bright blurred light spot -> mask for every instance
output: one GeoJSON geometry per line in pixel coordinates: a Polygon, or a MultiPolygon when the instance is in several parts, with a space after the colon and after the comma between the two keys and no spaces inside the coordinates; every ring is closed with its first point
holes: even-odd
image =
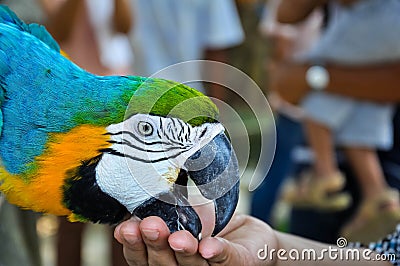
{"type": "Polygon", "coordinates": [[[56,217],[51,215],[44,215],[38,219],[36,227],[39,237],[44,238],[50,237],[55,235],[56,233],[57,235],[58,227],[58,221],[56,217]]]}

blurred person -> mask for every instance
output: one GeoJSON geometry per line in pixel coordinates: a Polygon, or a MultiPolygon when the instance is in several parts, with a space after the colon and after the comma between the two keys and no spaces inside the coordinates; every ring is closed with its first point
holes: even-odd
{"type": "Polygon", "coordinates": [[[55,1],[41,0],[44,4],[45,9],[49,16],[46,26],[48,30],[62,47],[63,51],[78,65],[93,73],[101,75],[124,74],[131,73],[130,68],[133,58],[127,35],[131,28],[132,19],[128,0],[104,0],[100,1],[88,0],[83,1],[73,0],[59,0],[55,1]]]}
{"type": "MultiPolygon", "coordinates": [[[[329,81],[326,85],[326,91],[357,98],[383,102],[396,101],[398,96],[393,91],[393,86],[386,78],[394,82],[391,74],[398,70],[397,64],[399,49],[394,36],[398,36],[391,31],[397,29],[395,25],[399,23],[397,13],[399,6],[399,2],[386,0],[384,5],[379,1],[367,1],[363,2],[351,1],[341,1],[351,5],[338,10],[337,17],[328,23],[328,37],[323,38],[309,55],[309,61],[293,61],[280,64],[275,71],[275,80],[271,83],[281,96],[290,101],[296,102],[310,90],[310,82],[307,83],[305,76],[311,64],[322,61],[330,77],[329,81]],[[341,41],[351,39],[353,46],[343,48],[341,45],[331,39],[340,30],[345,31],[340,34],[341,41]],[[347,28],[340,24],[347,21],[359,22],[350,24],[347,28]],[[384,19],[377,17],[380,12],[386,12],[384,19]],[[354,28],[358,28],[355,34],[344,35],[346,33],[354,33],[354,28]],[[372,34],[369,41],[364,40],[369,36],[368,33],[372,34]],[[366,19],[361,20],[364,10],[366,19]],[[385,27],[377,28],[385,23],[385,27]],[[290,86],[294,86],[291,92],[290,86]],[[352,58],[353,62],[348,64],[352,58]]],[[[388,189],[386,183],[381,180],[381,184],[371,184],[368,189],[380,189],[385,188],[384,196],[368,199],[373,203],[367,204],[362,202],[355,215],[342,232],[349,236],[365,241],[373,236],[373,234],[389,230],[397,220],[398,206],[397,190],[388,189]],[[390,217],[390,222],[383,218],[390,217]]],[[[398,176],[392,171],[400,163],[398,159],[399,155],[399,148],[397,145],[388,151],[380,154],[385,173],[398,189],[398,176]],[[393,156],[397,153],[397,159],[393,156]]],[[[294,5],[301,5],[308,1],[297,2],[285,0],[286,10],[281,9],[280,20],[284,22],[296,22],[304,18],[307,12],[297,12],[293,10],[294,5]]],[[[322,1],[309,1],[310,11],[316,6],[320,5],[322,1]]],[[[312,215],[305,221],[318,220],[323,221],[319,217],[312,215]]],[[[308,228],[316,227],[317,222],[310,222],[308,228]]],[[[336,106],[335,112],[343,111],[340,106],[336,106]]],[[[390,117],[385,116],[390,126],[392,122],[390,117]]],[[[387,138],[390,143],[393,139],[389,136],[387,138]]],[[[359,172],[355,171],[356,176],[360,177],[359,172]]],[[[316,91],[312,94],[321,94],[316,91]]],[[[370,124],[377,122],[371,120],[370,124]]],[[[327,107],[323,103],[323,108],[327,107]]]]}
{"type": "MultiPolygon", "coordinates": [[[[193,0],[189,1],[171,0],[131,0],[131,7],[135,18],[133,30],[130,35],[130,39],[135,57],[133,68],[135,75],[150,76],[171,65],[192,60],[208,59],[223,62],[227,61],[226,49],[239,44],[243,41],[244,36],[239,17],[233,0],[193,0]]],[[[180,81],[186,81],[195,74],[199,75],[203,69],[199,69],[197,64],[187,65],[185,72],[175,73],[170,73],[169,79],[180,81]]],[[[207,91],[210,96],[214,96],[221,99],[225,97],[223,89],[214,84],[207,91]]],[[[203,85],[197,82],[188,84],[204,93],[203,85]]]]}
{"type": "MultiPolygon", "coordinates": [[[[324,91],[329,93],[341,95],[362,100],[387,103],[398,103],[400,100],[400,92],[398,89],[398,80],[397,76],[399,69],[399,60],[392,60],[391,62],[379,63],[380,64],[373,63],[361,65],[344,65],[333,62],[327,62],[324,66],[329,73],[329,82],[324,91]],[[380,88],[375,90],[372,88],[380,88]]],[[[309,68],[315,62],[287,60],[278,64],[275,68],[273,78],[270,83],[271,89],[288,102],[295,104],[299,104],[304,97],[313,91],[306,80],[306,73],[309,68]]],[[[277,20],[282,23],[296,24],[301,21],[314,9],[322,4],[326,3],[327,0],[306,0],[299,1],[285,0],[281,0],[282,2],[278,9],[277,20]]],[[[330,5],[330,12],[328,25],[338,17],[334,14],[341,11],[334,7],[338,5],[330,5]]],[[[341,0],[350,3],[358,0],[341,0]]],[[[365,28],[368,32],[375,33],[370,31],[365,28]]],[[[334,0],[328,0],[333,2],[334,0]]]]}
{"type": "MultiPolygon", "coordinates": [[[[342,234],[353,241],[358,239],[363,241],[372,240],[389,233],[400,220],[400,205],[398,191],[391,189],[387,184],[376,153],[376,149],[386,150],[391,148],[393,130],[392,125],[393,105],[361,101],[322,92],[328,80],[314,81],[315,78],[325,78],[317,71],[326,71],[323,67],[315,66],[309,70],[307,78],[316,91],[307,96],[302,104],[306,114],[304,125],[308,142],[314,154],[313,172],[304,175],[297,184],[288,187],[283,196],[295,206],[309,208],[318,208],[324,210],[340,210],[348,208],[351,202],[350,196],[346,193],[339,192],[344,188],[345,178],[338,168],[335,156],[334,146],[338,144],[342,148],[357,178],[362,190],[362,199],[361,204],[354,218],[342,229],[342,234]]],[[[309,60],[323,64],[327,62],[333,62],[350,65],[360,65],[370,63],[380,63],[400,59],[400,52],[397,35],[384,30],[400,24],[400,19],[395,18],[400,10],[400,3],[396,0],[383,2],[375,0],[360,0],[352,2],[350,6],[346,6],[340,1],[342,10],[336,20],[328,28],[321,39],[305,58],[309,60]],[[375,41],[371,41],[370,29],[379,33],[375,41]],[[385,45],[387,49],[378,49],[385,45]],[[367,25],[368,32],[365,31],[367,25]]]]}
{"type": "MultiPolygon", "coordinates": [[[[266,177],[262,183],[252,195],[251,210],[251,215],[256,217],[270,224],[274,224],[271,217],[273,208],[279,194],[280,188],[286,177],[292,170],[294,162],[290,159],[294,148],[300,144],[303,138],[300,123],[304,116],[303,111],[299,108],[284,101],[277,95],[272,92],[269,95],[269,101],[276,114],[276,131],[277,135],[276,146],[276,150],[273,163],[266,177]]],[[[260,31],[272,45],[272,52],[269,59],[267,69],[268,74],[273,73],[273,69],[275,65],[286,60],[294,60],[309,50],[319,37],[323,26],[323,9],[318,9],[308,16],[306,20],[295,25],[283,24],[276,21],[276,13],[280,0],[271,0],[266,3],[262,19],[260,23],[260,31]]]]}
{"type": "MultiPolygon", "coordinates": [[[[126,75],[130,73],[131,61],[133,57],[127,36],[126,34],[130,31],[132,20],[128,1],[124,0],[104,0],[100,1],[90,0],[83,1],[79,0],[64,0],[54,1],[42,0],[49,15],[47,26],[49,31],[59,43],[61,48],[76,64],[90,72],[99,75],[126,75]]],[[[77,222],[72,224],[63,217],[59,219],[59,224],[57,248],[57,265],[81,265],[82,238],[84,229],[87,225],[77,222]]],[[[111,240],[111,255],[112,265],[126,265],[120,246],[112,237],[111,240]]],[[[103,228],[109,232],[108,225],[103,228]]]]}

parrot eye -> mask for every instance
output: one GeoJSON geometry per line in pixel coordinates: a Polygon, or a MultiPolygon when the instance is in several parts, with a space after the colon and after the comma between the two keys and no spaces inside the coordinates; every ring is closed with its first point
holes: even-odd
{"type": "Polygon", "coordinates": [[[146,136],[150,136],[153,132],[153,126],[149,123],[144,121],[140,121],[138,124],[138,132],[142,135],[146,137],[146,136]]]}

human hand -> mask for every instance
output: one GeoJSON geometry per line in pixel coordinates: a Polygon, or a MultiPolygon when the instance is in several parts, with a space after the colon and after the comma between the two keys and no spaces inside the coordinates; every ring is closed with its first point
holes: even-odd
{"type": "Polygon", "coordinates": [[[274,231],[266,224],[261,221],[246,215],[235,215],[225,229],[216,237],[207,237],[198,242],[188,231],[180,231],[170,234],[166,225],[159,217],[150,217],[146,218],[142,221],[133,218],[120,224],[115,230],[114,234],[116,239],[123,244],[125,257],[129,265],[267,265],[274,265],[274,261],[262,261],[257,258],[257,252],[267,244],[269,248],[277,248],[278,243],[274,231]]]}
{"type": "Polygon", "coordinates": [[[310,89],[306,82],[305,77],[308,66],[306,65],[290,62],[281,62],[271,65],[268,69],[268,90],[277,94],[284,100],[291,104],[295,104],[299,103],[302,98],[308,93],[310,89]]]}

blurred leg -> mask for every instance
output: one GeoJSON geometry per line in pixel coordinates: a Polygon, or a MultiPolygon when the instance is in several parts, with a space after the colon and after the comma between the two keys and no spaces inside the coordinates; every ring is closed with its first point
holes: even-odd
{"type": "Polygon", "coordinates": [[[325,178],[331,176],[337,172],[337,166],[335,158],[335,152],[332,133],[330,129],[311,120],[305,119],[304,126],[308,143],[314,153],[314,166],[313,166],[315,174],[318,178],[325,178]]]}
{"type": "Polygon", "coordinates": [[[353,218],[341,229],[341,234],[351,241],[358,241],[365,243],[378,240],[391,233],[400,221],[400,208],[399,195],[398,191],[390,188],[386,182],[379,160],[375,151],[368,148],[352,147],[347,147],[345,150],[350,163],[353,168],[362,192],[362,202],[353,218]]]}
{"type": "Polygon", "coordinates": [[[386,183],[384,175],[376,152],[368,148],[356,147],[350,147],[345,149],[347,159],[348,159],[354,171],[360,185],[364,198],[372,197],[385,191],[389,187],[386,183]]]}

